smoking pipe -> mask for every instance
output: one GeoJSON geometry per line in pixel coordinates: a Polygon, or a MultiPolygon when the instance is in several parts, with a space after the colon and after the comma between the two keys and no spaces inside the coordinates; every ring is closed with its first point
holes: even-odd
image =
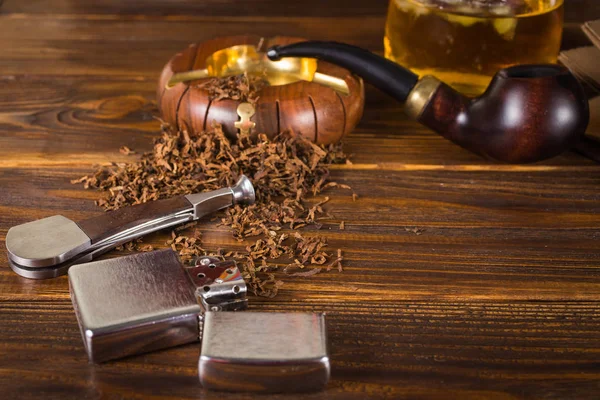
{"type": "Polygon", "coordinates": [[[405,112],[419,122],[459,145],[482,156],[509,163],[522,163],[535,162],[555,156],[570,148],[582,138],[589,121],[588,103],[581,86],[574,76],[565,68],[558,65],[521,65],[500,70],[494,77],[486,91],[479,97],[467,98],[433,76],[425,76],[420,79],[417,75],[393,62],[359,47],[333,42],[308,41],[282,46],[272,46],[266,54],[272,61],[287,57],[316,58],[339,65],[354,72],[379,89],[401,102],[405,103],[405,112]]]}

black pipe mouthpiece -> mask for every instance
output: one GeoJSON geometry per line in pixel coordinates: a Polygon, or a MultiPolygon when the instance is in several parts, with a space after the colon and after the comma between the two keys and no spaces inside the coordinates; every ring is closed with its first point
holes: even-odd
{"type": "Polygon", "coordinates": [[[267,50],[267,55],[270,60],[277,61],[285,57],[298,57],[315,58],[341,66],[361,77],[367,82],[401,102],[405,101],[408,95],[419,79],[417,75],[393,62],[362,48],[338,42],[312,41],[306,41],[283,46],[277,45],[273,46],[267,50]]]}

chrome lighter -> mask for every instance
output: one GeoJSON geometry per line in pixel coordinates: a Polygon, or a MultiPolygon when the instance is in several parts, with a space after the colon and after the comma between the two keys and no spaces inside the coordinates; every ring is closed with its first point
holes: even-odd
{"type": "Polygon", "coordinates": [[[283,392],[315,391],[324,388],[329,378],[330,365],[328,356],[324,315],[307,313],[221,312],[240,310],[247,307],[246,286],[234,261],[221,262],[211,257],[200,257],[194,267],[184,267],[172,250],[161,250],[73,266],[68,271],[71,295],[88,357],[92,362],[100,362],[202,340],[199,367],[200,382],[207,389],[232,391],[283,392]]]}
{"type": "Polygon", "coordinates": [[[217,259],[209,257],[200,257],[194,267],[184,267],[173,250],[160,250],[72,266],[68,272],[71,297],[80,327],[85,347],[90,361],[99,362],[179,345],[200,340],[204,311],[239,310],[247,307],[246,285],[234,261],[221,262],[217,259]]]}
{"type": "Polygon", "coordinates": [[[304,392],[322,390],[326,385],[330,375],[330,364],[327,347],[325,320],[323,314],[303,313],[268,313],[262,312],[222,313],[208,312],[205,317],[203,337],[198,371],[201,384],[206,388],[214,390],[277,393],[278,392],[304,392]]]}

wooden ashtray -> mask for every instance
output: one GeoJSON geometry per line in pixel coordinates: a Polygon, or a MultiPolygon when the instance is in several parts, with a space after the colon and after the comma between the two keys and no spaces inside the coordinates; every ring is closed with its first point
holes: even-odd
{"type": "Polygon", "coordinates": [[[203,131],[214,122],[221,124],[225,133],[234,139],[239,129],[250,129],[254,132],[260,132],[272,137],[285,130],[291,130],[317,143],[325,144],[338,141],[355,127],[362,115],[364,103],[364,90],[362,80],[345,69],[326,62],[308,58],[290,59],[275,62],[268,60],[263,51],[276,44],[291,44],[305,39],[286,37],[263,38],[256,36],[237,36],[219,38],[192,45],[174,56],[162,70],[157,93],[159,109],[163,119],[179,129],[197,132],[203,131]],[[240,101],[230,99],[210,100],[208,90],[199,86],[208,79],[237,75],[245,72],[265,78],[268,84],[258,92],[259,98],[253,106],[246,103],[240,107],[240,101]]]}

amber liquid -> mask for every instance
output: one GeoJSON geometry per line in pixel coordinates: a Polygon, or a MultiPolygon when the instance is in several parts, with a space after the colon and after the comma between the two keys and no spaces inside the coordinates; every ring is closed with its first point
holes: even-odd
{"type": "Polygon", "coordinates": [[[556,63],[561,40],[563,17],[563,0],[390,0],[384,43],[386,57],[421,75],[433,75],[465,94],[477,95],[483,92],[496,72],[505,67],[518,64],[556,63]]]}

